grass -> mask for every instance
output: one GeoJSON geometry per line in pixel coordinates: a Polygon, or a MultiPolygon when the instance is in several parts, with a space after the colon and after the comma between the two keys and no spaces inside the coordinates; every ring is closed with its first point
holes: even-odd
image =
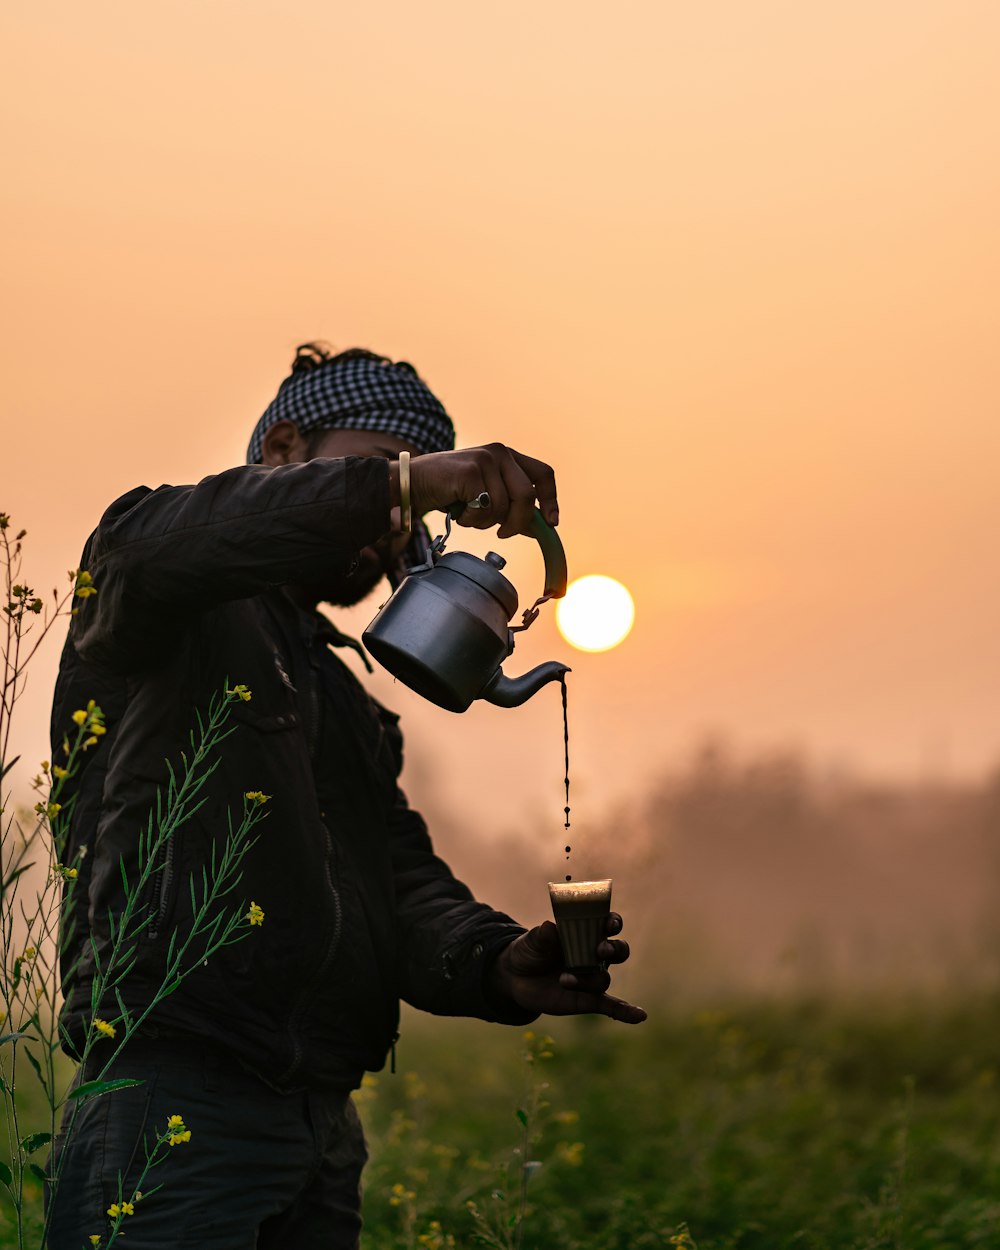
{"type": "Polygon", "coordinates": [[[358,1096],[373,1155],[366,1176],[364,1250],[463,1250],[486,1245],[509,1250],[642,1250],[675,1246],[708,1250],[945,1250],[1000,1246],[1000,1000],[984,999],[871,1007],[809,1003],[736,1005],[713,1011],[655,1012],[650,1023],[633,1030],[597,1018],[548,1022],[526,1041],[524,1031],[407,1014],[398,1050],[399,1072],[370,1078],[358,1096]]]}
{"type": "Polygon", "coordinates": [[[402,1076],[381,1075],[361,1096],[373,1154],[366,1189],[366,1248],[476,1246],[492,1229],[492,1244],[539,1250],[626,1250],[696,1244],[699,1250],[829,1250],[934,1250],[1000,1246],[1000,1089],[997,1078],[1000,1003],[969,1002],[870,1010],[809,1004],[737,1007],[663,1019],[631,1031],[602,1020],[552,1022],[552,1059],[540,1059],[518,1034],[465,1022],[411,1020],[401,1041],[402,1076]],[[548,1105],[531,1112],[528,1201],[520,1227],[515,1182],[526,1156],[518,1111],[530,1103],[532,1088],[548,1105]]]}

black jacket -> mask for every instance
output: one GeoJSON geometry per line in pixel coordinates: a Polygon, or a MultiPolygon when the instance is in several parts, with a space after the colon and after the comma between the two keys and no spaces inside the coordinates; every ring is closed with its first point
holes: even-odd
{"type": "MultiPolygon", "coordinates": [[[[179,766],[198,712],[227,684],[249,686],[253,698],[233,706],[230,735],[201,794],[206,801],[175,836],[147,899],[155,918],[139,940],[136,963],[122,987],[127,1007],[136,1013],[160,981],[171,933],[189,923],[190,883],[225,839],[230,809],[238,821],[246,790],[272,795],[236,896],[264,908],[264,924],[202,965],[153,1013],[152,1028],[211,1037],[279,1089],[315,1084],[357,1085],[364,1070],[380,1068],[397,1030],[399,997],[428,1011],[521,1023],[530,1017],[487,999],[483,972],[498,951],[524,929],[476,900],[434,853],[426,828],[397,785],[403,749],[395,717],[370,698],[329,646],[343,641],[319,614],[300,612],[280,587],[313,580],[322,567],[344,569],[389,527],[388,472],[384,460],[353,458],[283,466],[236,468],[187,487],[138,488],[111,506],[85,548],[82,565],[91,572],[98,594],[80,602],[63,654],[53,709],[53,758],[57,760],[74,711],[94,699],[106,712],[108,733],[82,758],[64,863],[87,845],[76,886],[75,921],[64,957],[65,1026],[77,1048],[92,1020],[93,937],[100,957],[109,949],[109,918],[123,907],[122,871],[135,880],[139,839],[171,765],[179,766]]],[[[106,1000],[95,1014],[111,1020],[120,1012],[106,1000]]]]}

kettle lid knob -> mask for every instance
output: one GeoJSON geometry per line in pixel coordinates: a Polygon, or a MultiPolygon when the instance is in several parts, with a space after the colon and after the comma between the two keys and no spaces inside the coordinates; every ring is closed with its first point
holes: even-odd
{"type": "Polygon", "coordinates": [[[505,566],[507,562],[504,557],[495,552],[488,552],[485,558],[486,562],[498,570],[502,570],[505,566]]]}

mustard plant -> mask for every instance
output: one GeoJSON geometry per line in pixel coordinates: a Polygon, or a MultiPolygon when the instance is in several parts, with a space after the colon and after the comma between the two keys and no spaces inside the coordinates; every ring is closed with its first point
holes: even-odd
{"type": "Polygon", "coordinates": [[[495,1250],[521,1250],[528,1218],[532,1212],[528,1198],[530,1181],[543,1167],[543,1161],[532,1157],[540,1141],[551,1110],[547,1096],[550,1083],[541,1076],[540,1067],[554,1057],[554,1040],[528,1029],[523,1035],[524,1048],[522,1054],[526,1075],[524,1095],[514,1114],[519,1128],[517,1140],[508,1159],[501,1164],[496,1185],[491,1189],[489,1202],[469,1200],[466,1206],[476,1225],[476,1234],[481,1243],[495,1250]]]}
{"type": "MultiPolygon", "coordinates": [[[[196,724],[178,768],[166,763],[168,778],[138,839],[138,859],[130,875],[121,862],[124,905],[108,918],[110,942],[102,955],[92,938],[89,951],[94,963],[90,1023],[78,1063],[93,1075],[81,1083],[60,1052],[69,1041],[61,1017],[60,968],[76,932],[80,868],[88,849],[85,842],[70,854],[69,825],[76,796],[71,784],[89,752],[101,750],[107,731],[104,712],[93,699],[75,711],[65,730],[59,759],[43,761],[32,785],[39,798],[31,811],[17,809],[11,790],[12,772],[20,757],[11,755],[13,713],[24,688],[27,665],[58,619],[78,612],[78,602],[100,593],[90,573],[80,569],[70,571],[71,591],[47,604],[21,579],[23,529],[13,535],[9,516],[0,512],[0,552],[4,609],[2,684],[0,691],[0,937],[0,1102],[8,1163],[0,1156],[0,1214],[12,1222],[18,1249],[45,1244],[49,1215],[39,1216],[40,1196],[47,1189],[51,1211],[66,1151],[46,1169],[37,1160],[53,1141],[59,1120],[68,1146],[80,1107],[89,1100],[141,1082],[106,1077],[148,1015],[177,989],[196,966],[223,947],[244,939],[264,923],[265,910],[257,901],[234,903],[245,856],[256,840],[269,797],[258,790],[243,794],[239,820],[229,813],[225,840],[188,883],[192,919],[182,932],[171,932],[159,985],[140,1011],[128,1010],[123,989],[136,960],[138,939],[156,922],[154,883],[170,864],[173,836],[202,806],[201,790],[218,764],[218,749],[233,730],[228,724],[232,707],[253,697],[246,685],[227,686],[212,699],[206,714],[195,711],[196,724]]],[[[98,1224],[90,1242],[107,1250],[136,1212],[150,1171],[164,1161],[172,1147],[190,1142],[192,1132],[177,1114],[147,1147],[141,1178],[130,1195],[121,1191],[109,1211],[93,1213],[98,1224]]],[[[70,980],[77,968],[64,966],[61,977],[70,980]]]]}

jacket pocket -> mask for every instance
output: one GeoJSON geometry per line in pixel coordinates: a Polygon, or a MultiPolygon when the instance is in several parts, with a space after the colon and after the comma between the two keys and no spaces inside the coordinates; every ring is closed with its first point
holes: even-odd
{"type": "Polygon", "coordinates": [[[278,732],[296,727],[300,722],[298,703],[298,693],[288,674],[286,661],[280,651],[272,647],[273,668],[264,670],[252,685],[249,700],[236,702],[230,711],[233,721],[265,733],[278,732]]]}

